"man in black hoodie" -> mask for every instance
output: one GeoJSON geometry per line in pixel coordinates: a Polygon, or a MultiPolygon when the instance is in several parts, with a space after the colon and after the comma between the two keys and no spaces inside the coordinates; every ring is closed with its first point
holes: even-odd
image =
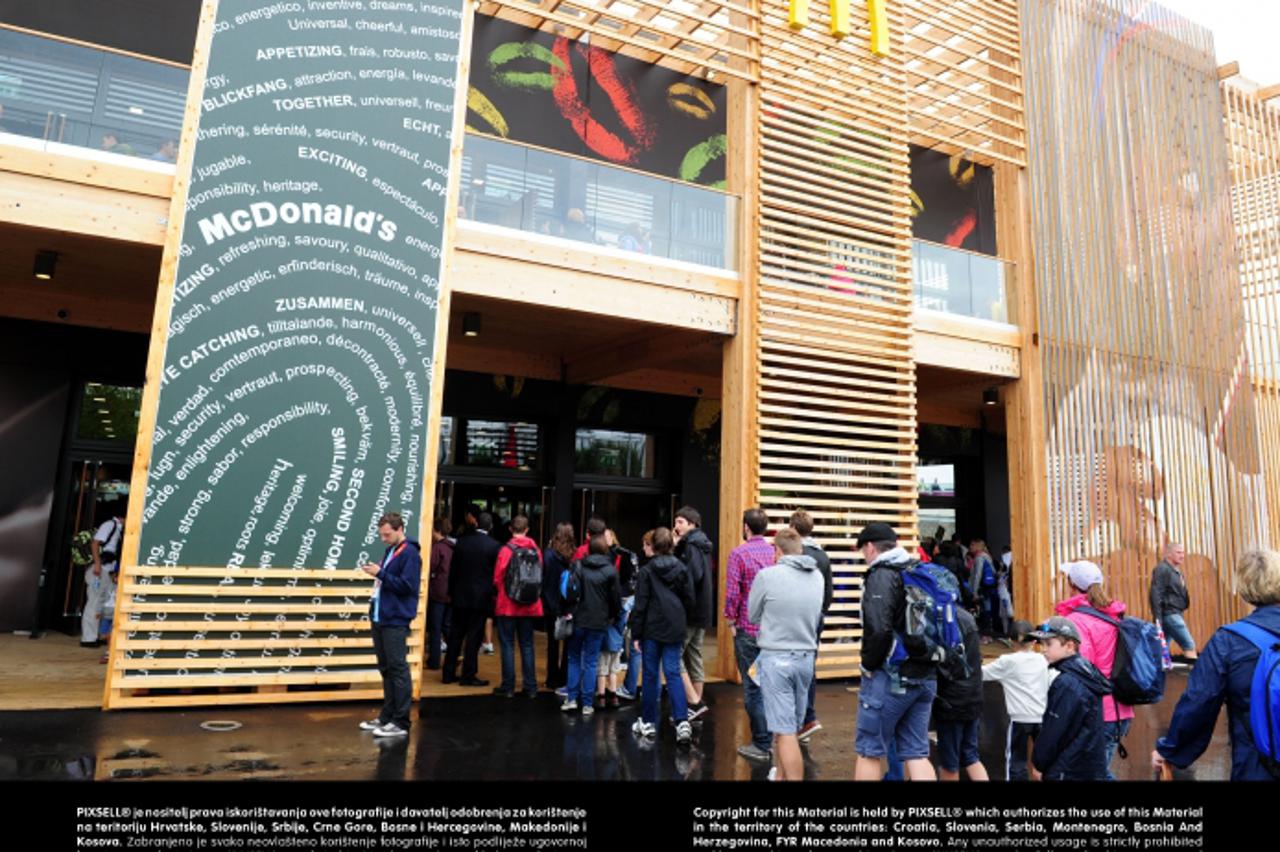
{"type": "Polygon", "coordinates": [[[714,568],[711,557],[713,544],[700,527],[701,519],[700,513],[692,507],[684,506],[677,512],[673,525],[677,540],[676,556],[687,566],[695,590],[695,607],[690,613],[682,661],[682,675],[690,708],[689,719],[693,721],[708,711],[702,699],[705,676],[703,645],[706,629],[711,626],[714,597],[714,568]]]}
{"type": "MultiPolygon", "coordinates": [[[[637,737],[654,738],[658,730],[660,703],[660,675],[665,674],[668,684],[677,683],[680,657],[684,646],[688,611],[694,607],[696,600],[693,585],[686,566],[671,554],[674,544],[671,530],[661,526],[653,532],[653,557],[638,573],[635,605],[630,621],[635,650],[643,655],[644,684],[642,689],[641,716],[631,728],[637,737]]],[[[687,703],[681,689],[670,689],[672,716],[676,721],[677,741],[683,744],[691,741],[692,732],[687,717],[687,703]]]]}
{"type": "Polygon", "coordinates": [[[617,619],[622,608],[618,573],[610,553],[609,541],[604,534],[593,535],[589,542],[589,555],[579,563],[581,567],[581,598],[572,611],[573,632],[568,641],[568,668],[565,700],[561,707],[561,711],[570,712],[580,708],[584,717],[592,717],[599,655],[609,625],[617,619]]]}
{"type": "Polygon", "coordinates": [[[1055,616],[1030,635],[1044,643],[1044,655],[1057,676],[1050,685],[1042,727],[1033,747],[1032,763],[1045,780],[1103,781],[1107,779],[1106,730],[1103,714],[1103,697],[1112,693],[1111,684],[1098,668],[1078,653],[1083,638],[1075,624],[1065,617],[1055,616]]]}

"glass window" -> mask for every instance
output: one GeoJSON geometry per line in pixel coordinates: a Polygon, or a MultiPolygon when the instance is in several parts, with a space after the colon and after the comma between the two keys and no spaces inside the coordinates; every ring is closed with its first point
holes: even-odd
{"type": "Polygon", "coordinates": [[[653,435],[605,430],[581,429],[576,432],[576,448],[575,471],[579,474],[650,479],[654,478],[655,452],[655,440],[653,435]]]}
{"type": "Polygon", "coordinates": [[[940,497],[955,497],[954,465],[921,465],[917,467],[918,491],[921,496],[940,497]]]}
{"type": "Polygon", "coordinates": [[[109,385],[89,382],[85,385],[78,426],[79,439],[114,441],[133,443],[136,438],[140,413],[142,388],[109,385]]]}
{"type": "Polygon", "coordinates": [[[465,425],[465,458],[459,459],[455,457],[453,463],[460,465],[530,471],[538,469],[540,465],[539,427],[535,424],[520,422],[476,420],[466,420],[465,425]]]}

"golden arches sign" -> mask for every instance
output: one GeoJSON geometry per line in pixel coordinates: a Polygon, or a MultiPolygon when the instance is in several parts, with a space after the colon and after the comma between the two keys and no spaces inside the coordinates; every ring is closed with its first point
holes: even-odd
{"type": "MultiPolygon", "coordinates": [[[[870,27],[870,47],[875,56],[886,56],[889,52],[889,34],[885,4],[886,0],[867,0],[868,16],[870,27]]],[[[830,12],[830,33],[839,39],[847,36],[851,32],[850,11],[851,0],[829,0],[830,12]]],[[[789,0],[789,26],[793,29],[802,29],[808,25],[809,0],[789,0]]]]}

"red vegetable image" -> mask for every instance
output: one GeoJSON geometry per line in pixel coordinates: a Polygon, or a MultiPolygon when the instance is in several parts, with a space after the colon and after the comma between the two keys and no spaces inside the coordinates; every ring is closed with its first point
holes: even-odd
{"type": "Polygon", "coordinates": [[[977,216],[976,211],[970,210],[960,219],[954,225],[944,239],[945,245],[960,248],[975,229],[977,224],[977,216]]]}
{"type": "Polygon", "coordinates": [[[611,161],[621,163],[635,163],[640,153],[653,145],[657,134],[640,107],[634,84],[619,78],[611,54],[596,47],[577,46],[578,53],[586,56],[591,77],[606,96],[625,129],[632,138],[631,143],[609,130],[590,114],[590,109],[582,99],[573,76],[569,40],[562,37],[556,40],[552,53],[564,63],[565,68],[551,67],[554,82],[553,97],[561,113],[590,150],[611,161]]]}

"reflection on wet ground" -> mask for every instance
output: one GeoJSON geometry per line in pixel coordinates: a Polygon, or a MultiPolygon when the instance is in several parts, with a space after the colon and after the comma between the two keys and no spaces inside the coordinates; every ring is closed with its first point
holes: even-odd
{"type": "MultiPolygon", "coordinates": [[[[558,699],[546,692],[535,700],[484,696],[425,700],[410,737],[396,741],[379,741],[355,727],[377,710],[368,703],[114,712],[86,710],[0,712],[0,779],[112,779],[479,780],[763,780],[767,768],[740,759],[735,748],[749,739],[740,686],[721,684],[707,687],[711,710],[698,725],[693,748],[678,748],[669,725],[656,742],[639,742],[629,733],[639,705],[631,705],[587,719],[558,712],[558,699]],[[214,732],[200,728],[209,720],[233,720],[242,724],[236,731],[214,732]]],[[[813,779],[844,780],[853,778],[856,696],[842,683],[821,684],[817,704],[823,726],[806,749],[806,776],[813,779]]],[[[1164,703],[1140,709],[1126,744],[1130,758],[1113,762],[1113,772],[1123,780],[1149,779],[1149,754],[1187,683],[1185,671],[1172,673],[1164,703]]],[[[980,747],[982,758],[993,778],[1004,777],[1005,714],[1000,686],[988,684],[980,747]]],[[[1219,780],[1230,777],[1230,755],[1224,716],[1205,755],[1194,767],[1194,778],[1219,780]]]]}

